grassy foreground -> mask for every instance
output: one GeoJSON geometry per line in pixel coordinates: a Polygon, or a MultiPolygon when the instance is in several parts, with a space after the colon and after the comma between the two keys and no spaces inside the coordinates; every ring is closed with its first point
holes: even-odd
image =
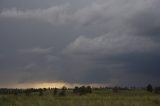
{"type": "Polygon", "coordinates": [[[18,95],[12,95],[14,94],[6,95],[0,95],[0,106],[160,106],[160,95],[141,90],[137,91],[119,91],[118,93],[114,93],[106,90],[107,91],[93,91],[93,93],[91,94],[84,95],[82,96],[70,94],[67,94],[67,96],[54,96],[50,94],[45,94],[42,96],[37,95],[39,94],[33,94],[29,96],[23,95],[24,94],[18,95]]]}

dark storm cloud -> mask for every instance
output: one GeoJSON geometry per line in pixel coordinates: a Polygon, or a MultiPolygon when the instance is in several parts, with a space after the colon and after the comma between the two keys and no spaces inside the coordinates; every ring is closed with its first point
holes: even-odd
{"type": "Polygon", "coordinates": [[[0,10],[6,8],[16,8],[14,7],[21,9],[32,9],[43,8],[47,8],[54,5],[54,6],[63,4],[70,3],[73,5],[72,7],[74,7],[74,5],[76,5],[75,7],[80,7],[78,6],[86,5],[93,1],[96,1],[94,0],[80,0],[82,1],[74,0],[44,0],[46,1],[42,0],[13,0],[15,1],[11,0],[1,0],[0,3],[0,10]]]}
{"type": "Polygon", "coordinates": [[[141,85],[148,83],[160,84],[156,81],[159,80],[159,73],[160,51],[159,34],[160,23],[159,6],[160,2],[157,0],[120,0],[122,1],[114,0],[109,0],[91,1],[93,0],[83,1],[74,1],[70,0],[66,2],[62,0],[58,1],[54,1],[47,0],[43,6],[43,1],[34,0],[32,6],[26,5],[24,9],[20,4],[26,3],[30,4],[30,1],[20,1],[15,2],[3,1],[3,8],[1,8],[0,17],[0,40],[1,38],[0,47],[0,71],[4,74],[0,74],[1,83],[17,82],[21,83],[30,82],[37,82],[42,81],[46,82],[55,81],[64,81],[74,83],[103,83],[122,84],[126,85],[130,84],[141,85]]]}
{"type": "Polygon", "coordinates": [[[129,23],[134,31],[134,34],[135,32],[138,36],[139,35],[154,37],[158,37],[160,34],[160,30],[159,32],[160,26],[160,22],[159,18],[160,16],[159,7],[158,5],[160,2],[156,2],[158,3],[148,9],[146,10],[148,11],[144,11],[136,13],[134,17],[129,20],[129,23]]]}

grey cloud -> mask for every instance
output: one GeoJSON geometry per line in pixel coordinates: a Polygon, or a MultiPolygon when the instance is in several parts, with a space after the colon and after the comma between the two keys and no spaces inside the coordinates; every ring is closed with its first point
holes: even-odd
{"type": "Polygon", "coordinates": [[[19,52],[22,53],[27,53],[40,54],[48,54],[52,52],[53,50],[53,48],[52,47],[48,48],[43,48],[35,47],[37,48],[25,49],[20,49],[19,52]]]}
{"type": "Polygon", "coordinates": [[[54,6],[59,5],[65,4],[67,3],[71,3],[72,5],[72,7],[80,7],[90,4],[90,2],[97,1],[95,0],[80,0],[82,1],[76,0],[44,0],[46,1],[42,0],[26,0],[28,1],[24,0],[13,0],[15,1],[7,0],[1,0],[0,3],[0,9],[6,8],[10,8],[15,7],[21,9],[32,9],[43,8],[47,8],[54,5],[54,6]]]}
{"type": "Polygon", "coordinates": [[[139,52],[146,52],[155,50],[160,47],[160,44],[152,41],[151,39],[139,36],[123,35],[115,35],[105,34],[107,35],[97,37],[95,38],[88,38],[81,36],[78,38],[67,47],[64,51],[64,53],[73,54],[86,54],[84,53],[90,54],[94,53],[105,54],[111,56],[109,55],[120,54],[126,53],[139,52]]]}
{"type": "MultiPolygon", "coordinates": [[[[72,10],[70,9],[71,5],[68,4],[56,6],[53,6],[49,8],[45,9],[23,10],[19,10],[15,8],[14,8],[7,10],[2,10],[0,17],[19,18],[23,18],[21,19],[30,18],[37,19],[52,23],[53,24],[66,24],[66,22],[70,22],[70,23],[74,22],[79,24],[81,25],[85,25],[97,23],[101,23],[108,20],[110,21],[111,20],[110,24],[113,24],[114,27],[115,22],[119,21],[119,22],[131,16],[136,12],[144,9],[152,4],[155,0],[151,2],[150,0],[133,1],[127,2],[125,1],[127,0],[122,0],[121,2],[114,0],[109,0],[105,1],[101,0],[103,1],[97,2],[91,3],[91,4],[83,8],[81,8],[71,13],[68,11],[72,10]],[[135,6],[136,4],[136,8],[135,6]]],[[[115,26],[118,25],[117,23],[115,26]]]]}
{"type": "MultiPolygon", "coordinates": [[[[130,20],[128,20],[129,25],[133,31],[131,32],[133,33],[140,36],[144,36],[148,37],[147,36],[151,38],[154,38],[159,37],[160,33],[159,31],[160,27],[160,19],[159,21],[160,14],[159,16],[160,12],[158,10],[158,5],[156,5],[160,3],[156,3],[154,7],[150,7],[150,8],[146,10],[148,11],[144,11],[136,13],[134,17],[130,18],[130,20]]],[[[156,40],[155,38],[154,40],[156,40]]]]}
{"type": "Polygon", "coordinates": [[[36,19],[52,23],[57,24],[55,23],[59,24],[64,23],[62,22],[66,21],[67,17],[66,13],[68,5],[67,7],[67,5],[63,5],[61,6],[54,6],[46,9],[42,9],[28,10],[25,11],[19,10],[15,8],[13,8],[9,10],[2,10],[1,14],[0,15],[3,18],[11,18],[26,19],[36,19]]]}
{"type": "Polygon", "coordinates": [[[59,4],[50,4],[49,6],[34,8],[22,9],[17,7],[14,9],[3,9],[0,13],[0,26],[1,28],[0,33],[1,37],[0,47],[2,56],[0,58],[0,69],[3,74],[0,74],[1,82],[15,82],[17,81],[23,83],[28,82],[49,81],[57,81],[62,80],[67,82],[82,83],[101,83],[124,84],[124,85],[129,84],[143,85],[151,81],[150,83],[158,84],[159,76],[158,78],[160,68],[158,64],[160,59],[159,52],[160,52],[159,33],[159,1],[157,0],[103,0],[98,1],[89,1],[88,4],[84,4],[76,8],[77,4],[73,6],[70,1],[66,6],[66,1],[59,4]],[[11,78],[5,81],[5,77],[11,78]],[[10,73],[18,73],[13,75],[10,73]]]}
{"type": "MultiPolygon", "coordinates": [[[[130,82],[142,85],[147,83],[148,79],[151,78],[152,80],[151,82],[155,81],[158,77],[153,78],[153,76],[156,76],[160,66],[155,63],[159,60],[159,55],[154,55],[156,56],[150,55],[159,51],[159,46],[160,46],[159,42],[155,42],[152,38],[152,36],[146,37],[146,32],[141,32],[143,27],[145,31],[155,29],[152,31],[156,34],[155,28],[154,25],[159,25],[159,23],[153,24],[148,18],[147,21],[139,20],[138,15],[139,13],[142,17],[144,15],[141,13],[148,13],[150,17],[156,18],[158,23],[158,16],[154,16],[150,15],[151,11],[148,11],[159,1],[129,1],[125,4],[124,1],[116,1],[110,2],[114,4],[110,8],[103,4],[107,11],[103,11],[103,9],[99,10],[105,14],[96,16],[103,16],[97,18],[98,21],[90,22],[92,27],[94,22],[97,23],[94,25],[100,26],[104,24],[107,25],[106,29],[106,33],[103,35],[99,35],[95,37],[87,37],[84,35],[80,36],[71,43],[65,48],[63,52],[65,55],[84,56],[88,56],[88,60],[84,60],[90,62],[89,67],[91,68],[86,73],[85,80],[90,82],[95,81],[106,82],[108,81],[117,84],[121,84],[130,82]],[[137,31],[133,28],[137,26],[137,31]],[[128,78],[128,82],[124,81],[128,78]],[[138,80],[142,80],[142,82],[138,82],[138,80]],[[118,63],[121,66],[117,66],[118,63]],[[134,79],[136,76],[137,80],[134,79]],[[148,23],[144,23],[148,21],[148,23]],[[108,18],[111,17],[111,19],[108,18]]],[[[86,23],[89,22],[88,20],[82,22],[86,23]]]]}

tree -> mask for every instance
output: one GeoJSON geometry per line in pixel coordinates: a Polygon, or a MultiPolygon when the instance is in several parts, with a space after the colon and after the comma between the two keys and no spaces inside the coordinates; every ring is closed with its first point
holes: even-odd
{"type": "Polygon", "coordinates": [[[91,86],[87,86],[86,89],[86,93],[92,93],[92,89],[91,86]]]}
{"type": "Polygon", "coordinates": [[[66,91],[68,89],[64,86],[63,86],[59,95],[61,96],[65,96],[66,95],[66,91]]]}
{"type": "Polygon", "coordinates": [[[57,95],[58,89],[56,88],[54,88],[53,96],[54,94],[54,96],[57,95]]]}
{"type": "Polygon", "coordinates": [[[77,93],[75,94],[79,93],[79,87],[76,86],[73,90],[73,93],[77,93]]]}
{"type": "Polygon", "coordinates": [[[85,86],[81,86],[79,89],[80,96],[81,95],[87,94],[86,93],[86,87],[85,86]]]}
{"type": "Polygon", "coordinates": [[[26,96],[30,96],[31,94],[31,90],[30,89],[26,89],[25,92],[26,96]]]}
{"type": "Polygon", "coordinates": [[[73,89],[73,93],[77,94],[82,95],[90,93],[92,93],[92,88],[90,86],[84,87],[86,86],[82,86],[80,87],[76,87],[73,89]]]}
{"type": "Polygon", "coordinates": [[[43,90],[41,88],[39,91],[39,96],[43,96],[43,90]]]}
{"type": "Polygon", "coordinates": [[[152,92],[153,90],[152,85],[150,84],[148,84],[147,89],[147,91],[152,92]]]}

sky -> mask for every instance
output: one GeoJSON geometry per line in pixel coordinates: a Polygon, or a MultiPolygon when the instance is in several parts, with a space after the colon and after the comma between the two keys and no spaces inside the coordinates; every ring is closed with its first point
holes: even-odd
{"type": "Polygon", "coordinates": [[[12,87],[20,84],[24,86],[28,84],[54,83],[61,82],[69,84],[100,84],[116,86],[116,85],[129,86],[144,86],[150,83],[154,85],[160,85],[160,10],[160,0],[44,0],[0,0],[0,87],[12,87]]]}

